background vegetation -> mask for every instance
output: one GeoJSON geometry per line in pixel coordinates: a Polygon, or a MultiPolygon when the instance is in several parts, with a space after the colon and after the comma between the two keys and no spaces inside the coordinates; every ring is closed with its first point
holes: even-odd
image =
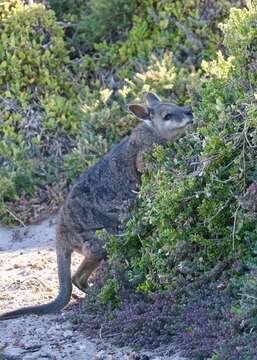
{"type": "Polygon", "coordinates": [[[128,133],[136,121],[126,114],[126,104],[131,101],[143,101],[144,92],[151,90],[168,101],[193,105],[196,126],[187,136],[166,147],[157,147],[148,161],[148,170],[143,179],[139,208],[125,227],[124,236],[109,239],[109,266],[101,271],[95,288],[87,299],[86,308],[91,310],[91,303],[99,305],[86,331],[92,334],[101,327],[102,333],[120,344],[130,342],[135,346],[157,346],[164,342],[176,341],[191,359],[253,359],[256,354],[257,308],[256,260],[257,252],[256,217],[257,201],[257,167],[256,162],[257,140],[257,92],[256,87],[257,61],[256,1],[158,1],[151,0],[137,1],[112,0],[72,1],[50,0],[46,5],[34,4],[31,8],[17,0],[1,2],[0,61],[0,209],[1,221],[5,223],[27,223],[41,218],[43,214],[59,207],[69,187],[79,174],[128,133]],[[113,336],[112,328],[123,330],[113,336]],[[107,279],[100,291],[97,284],[103,285],[104,275],[107,279]]]}

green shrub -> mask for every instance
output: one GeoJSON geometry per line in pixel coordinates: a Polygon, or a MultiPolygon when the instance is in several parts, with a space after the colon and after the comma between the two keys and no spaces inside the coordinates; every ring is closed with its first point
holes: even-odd
{"type": "Polygon", "coordinates": [[[247,327],[247,331],[251,330],[251,331],[255,330],[257,333],[257,270],[256,264],[251,266],[251,270],[244,276],[244,283],[241,288],[240,295],[241,296],[240,303],[240,312],[245,322],[245,326],[247,327]]]}
{"type": "MultiPolygon", "coordinates": [[[[1,164],[0,177],[0,213],[4,220],[8,220],[10,212],[7,208],[13,200],[23,202],[34,196],[39,187],[52,186],[62,180],[62,158],[73,146],[75,135],[79,132],[80,122],[78,115],[79,106],[83,92],[83,83],[77,85],[70,69],[70,61],[63,37],[63,30],[56,24],[54,13],[45,9],[43,5],[25,6],[17,0],[12,7],[6,5],[1,11],[3,20],[0,26],[0,87],[1,91],[0,106],[1,115],[0,130],[0,160],[1,164]]],[[[27,219],[25,213],[19,215],[23,221],[27,219]]]]}
{"type": "Polygon", "coordinates": [[[108,2],[100,0],[92,0],[85,2],[80,0],[76,0],[75,2],[68,0],[63,1],[59,0],[50,0],[49,3],[50,7],[54,10],[58,18],[67,22],[67,36],[70,40],[70,45],[75,48],[84,53],[92,50],[95,43],[106,41],[111,42],[123,37],[124,35],[131,26],[133,15],[141,2],[134,0],[129,2],[125,0],[113,0],[108,2]]]}
{"type": "MultiPolygon", "coordinates": [[[[107,36],[97,36],[98,33],[95,28],[103,29],[107,27],[109,10],[104,12],[97,13],[98,5],[95,6],[97,9],[90,14],[85,16],[80,29],[80,36],[88,38],[88,26],[94,28],[94,39],[92,39],[91,44],[94,48],[94,62],[88,61],[88,55],[85,56],[88,62],[89,69],[94,72],[106,70],[110,67],[115,67],[117,74],[120,78],[129,77],[147,62],[153,54],[168,51],[174,52],[175,64],[191,70],[195,67],[198,68],[203,58],[211,59],[215,53],[217,44],[220,40],[220,32],[217,27],[218,22],[222,20],[227,14],[230,7],[233,3],[241,3],[238,1],[226,1],[207,3],[207,2],[187,0],[174,2],[166,1],[158,2],[150,0],[146,0],[139,3],[135,2],[131,2],[131,7],[125,28],[120,33],[118,37],[114,38],[110,37],[110,31],[107,32],[107,36]],[[93,20],[97,18],[98,26],[96,24],[93,20]]],[[[116,0],[112,0],[107,4],[99,6],[99,9],[104,6],[110,8],[116,8],[116,0]]],[[[76,46],[77,42],[77,34],[73,36],[72,46],[76,46]]],[[[79,45],[80,50],[84,51],[84,47],[79,45]]],[[[116,10],[112,12],[116,15],[116,10]]],[[[121,20],[120,16],[116,19],[121,20]]],[[[97,4],[102,2],[99,0],[97,4]]]]}
{"type": "Polygon", "coordinates": [[[66,17],[65,16],[65,15],[72,14],[77,14],[79,10],[81,10],[82,4],[83,6],[84,1],[80,0],[49,0],[48,3],[50,7],[55,13],[56,17],[61,20],[66,17]]]}
{"type": "Polygon", "coordinates": [[[86,16],[82,17],[76,28],[76,34],[73,38],[82,49],[90,49],[94,43],[105,40],[110,41],[116,40],[120,33],[123,32],[129,28],[131,24],[133,14],[138,6],[138,1],[134,0],[133,1],[119,0],[106,1],[98,0],[92,0],[88,2],[88,6],[86,16]]]}

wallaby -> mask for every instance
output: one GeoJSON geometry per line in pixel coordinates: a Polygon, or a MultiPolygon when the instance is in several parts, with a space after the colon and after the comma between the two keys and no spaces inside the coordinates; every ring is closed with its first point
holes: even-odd
{"type": "Polygon", "coordinates": [[[193,120],[192,110],[190,106],[178,106],[174,104],[162,102],[155,94],[149,92],[146,96],[149,106],[134,104],[128,106],[129,111],[144,122],[134,128],[130,136],[117,145],[98,162],[83,173],[72,188],[61,210],[57,227],[56,244],[59,284],[59,293],[56,299],[47,304],[26,307],[0,315],[0,320],[8,319],[30,314],[40,315],[54,313],[66,306],[71,299],[72,283],[84,292],[88,285],[87,281],[90,275],[98,266],[101,260],[106,258],[105,242],[96,236],[96,230],[103,229],[110,233],[115,233],[120,227],[123,219],[129,216],[137,201],[140,188],[140,180],[144,167],[144,154],[149,152],[153,149],[155,144],[162,144],[168,140],[175,140],[185,133],[185,129],[193,120]],[[84,258],[75,274],[71,278],[71,255],[74,250],[82,254],[84,258]]]}

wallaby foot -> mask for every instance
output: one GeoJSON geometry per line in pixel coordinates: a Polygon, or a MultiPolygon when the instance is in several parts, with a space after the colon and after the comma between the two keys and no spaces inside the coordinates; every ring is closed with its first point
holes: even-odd
{"type": "Polygon", "coordinates": [[[107,253],[103,246],[104,244],[102,240],[95,236],[93,236],[91,240],[85,241],[82,248],[82,252],[85,256],[79,267],[75,273],[72,278],[72,283],[78,288],[82,291],[86,293],[86,289],[88,288],[88,279],[94,270],[96,270],[100,263],[107,255],[107,253]]]}
{"type": "Polygon", "coordinates": [[[87,294],[88,282],[87,283],[88,278],[82,279],[84,278],[80,278],[80,279],[74,276],[72,278],[72,284],[76,286],[78,289],[86,294],[87,294]]]}
{"type": "Polygon", "coordinates": [[[86,290],[88,287],[88,279],[92,272],[98,267],[99,263],[99,261],[92,262],[92,260],[90,263],[88,258],[85,258],[82,262],[79,267],[75,273],[72,278],[72,283],[78,288],[82,291],[86,293],[87,292],[86,290]]]}

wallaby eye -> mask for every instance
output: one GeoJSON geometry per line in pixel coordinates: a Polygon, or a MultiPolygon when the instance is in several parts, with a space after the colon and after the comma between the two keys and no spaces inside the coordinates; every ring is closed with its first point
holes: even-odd
{"type": "Polygon", "coordinates": [[[163,119],[166,120],[164,121],[171,120],[173,118],[173,114],[169,113],[165,115],[163,119]]]}
{"type": "Polygon", "coordinates": [[[184,112],[186,113],[184,114],[188,115],[192,115],[192,111],[190,110],[188,110],[184,112]]]}

